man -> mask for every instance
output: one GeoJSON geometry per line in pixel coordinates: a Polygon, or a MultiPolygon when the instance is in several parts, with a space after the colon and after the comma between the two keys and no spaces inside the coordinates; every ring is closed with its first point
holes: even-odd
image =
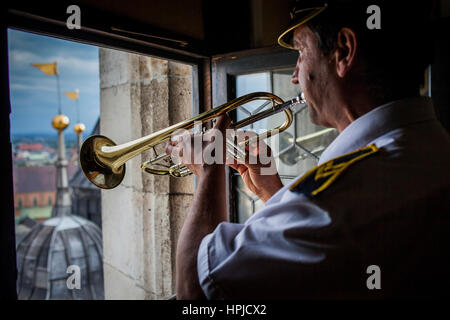
{"type": "MultiPolygon", "coordinates": [[[[392,298],[448,296],[449,236],[450,138],[436,119],[430,97],[419,97],[419,85],[425,66],[429,64],[426,39],[429,35],[419,15],[425,11],[415,2],[415,8],[401,7],[381,1],[333,1],[327,4],[305,5],[306,1],[298,1],[293,10],[293,24],[279,38],[279,44],[300,51],[292,82],[300,85],[308,105],[312,122],[337,129],[341,133],[320,157],[319,166],[283,187],[278,175],[260,175],[260,165],[241,163],[230,164],[240,172],[247,186],[265,202],[265,207],[256,213],[244,224],[229,223],[225,207],[225,176],[223,164],[186,164],[198,178],[198,184],[191,210],[181,231],[177,251],[177,298],[182,299],[207,298],[212,299],[266,298],[271,299],[322,298],[392,298]],[[381,29],[371,28],[367,7],[377,3],[381,13],[381,29]]],[[[174,139],[167,145],[166,153],[181,154],[190,144],[174,139]]],[[[214,127],[223,132],[230,125],[228,118],[221,116],[214,127]]],[[[212,146],[206,141],[204,151],[212,146]]]]}

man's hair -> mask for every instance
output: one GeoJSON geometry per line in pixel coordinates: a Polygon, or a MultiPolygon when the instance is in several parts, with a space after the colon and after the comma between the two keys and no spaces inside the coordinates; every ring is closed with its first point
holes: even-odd
{"type": "Polygon", "coordinates": [[[378,95],[382,95],[384,99],[394,99],[419,93],[419,86],[423,83],[425,69],[432,61],[433,44],[429,21],[430,6],[424,1],[418,1],[406,3],[402,1],[392,0],[353,1],[349,0],[331,4],[320,14],[305,24],[317,35],[319,48],[325,55],[329,55],[336,49],[338,32],[344,27],[348,27],[354,31],[358,39],[357,58],[362,64],[364,71],[362,76],[364,80],[378,95]],[[381,29],[369,29],[367,25],[367,19],[372,15],[366,11],[368,6],[375,4],[380,8],[381,29]]]}

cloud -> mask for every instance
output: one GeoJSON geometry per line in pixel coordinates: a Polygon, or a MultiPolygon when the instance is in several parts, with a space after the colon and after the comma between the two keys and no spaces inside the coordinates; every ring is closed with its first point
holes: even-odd
{"type": "MultiPolygon", "coordinates": [[[[36,81],[35,77],[21,77],[21,81],[11,81],[10,86],[10,91],[24,91],[31,92],[29,91],[50,92],[57,92],[56,83],[49,83],[46,86],[42,81],[37,84],[34,84],[36,81]]],[[[86,95],[91,96],[93,95],[98,96],[99,94],[99,90],[98,83],[92,82],[87,85],[82,85],[78,87],[80,94],[80,99],[83,99],[86,95]],[[96,86],[92,86],[92,84],[96,84],[96,86]]],[[[75,86],[70,86],[66,84],[61,86],[61,95],[65,101],[66,97],[62,95],[67,91],[71,91],[75,89],[75,86]]]]}
{"type": "Polygon", "coordinates": [[[40,63],[53,62],[57,60],[60,72],[61,73],[63,69],[66,72],[75,73],[79,74],[80,73],[92,75],[99,75],[99,65],[98,58],[94,59],[84,59],[76,57],[71,57],[59,55],[57,56],[42,56],[37,54],[30,51],[26,51],[18,49],[10,50],[10,63],[14,69],[15,68],[25,66],[29,67],[33,63],[40,63]]]}
{"type": "Polygon", "coordinates": [[[91,131],[99,115],[99,70],[98,47],[8,29],[9,64],[11,99],[11,134],[31,132],[35,133],[44,132],[54,132],[50,125],[52,117],[56,114],[59,100],[56,94],[57,87],[56,77],[44,75],[41,71],[31,66],[32,63],[50,63],[58,60],[62,112],[68,116],[74,124],[77,117],[76,104],[62,93],[80,88],[80,96],[79,104],[80,112],[80,120],[86,124],[87,132],[91,131]]]}
{"type": "Polygon", "coordinates": [[[56,92],[56,88],[48,87],[50,86],[34,85],[28,85],[20,83],[11,83],[10,86],[10,90],[22,90],[29,91],[33,90],[37,91],[41,91],[56,92]]]}
{"type": "Polygon", "coordinates": [[[9,53],[11,63],[19,65],[30,64],[34,62],[38,61],[42,58],[41,57],[31,52],[27,51],[20,50],[14,49],[16,50],[11,50],[9,53]]]}
{"type": "Polygon", "coordinates": [[[57,57],[53,60],[60,62],[61,69],[63,67],[73,71],[81,72],[91,74],[99,74],[99,64],[98,59],[92,60],[82,59],[74,57],[57,57]]]}

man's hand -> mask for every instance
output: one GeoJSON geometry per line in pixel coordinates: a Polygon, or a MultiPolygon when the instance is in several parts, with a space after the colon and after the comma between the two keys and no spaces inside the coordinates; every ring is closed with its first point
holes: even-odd
{"type": "Polygon", "coordinates": [[[226,131],[231,122],[230,118],[225,114],[217,118],[214,128],[204,133],[195,134],[185,131],[180,134],[173,135],[166,146],[165,152],[182,163],[195,175],[199,178],[205,174],[205,171],[217,169],[219,167],[223,169],[225,161],[225,146],[224,142],[226,131]]]}
{"type": "MultiPolygon", "coordinates": [[[[265,202],[271,198],[277,191],[283,187],[281,180],[276,170],[275,162],[270,147],[262,141],[251,143],[246,147],[246,157],[244,161],[240,160],[232,159],[228,156],[226,164],[239,172],[247,188],[265,202]]],[[[244,141],[245,139],[256,135],[255,133],[248,131],[237,131],[238,141],[244,141]]]]}

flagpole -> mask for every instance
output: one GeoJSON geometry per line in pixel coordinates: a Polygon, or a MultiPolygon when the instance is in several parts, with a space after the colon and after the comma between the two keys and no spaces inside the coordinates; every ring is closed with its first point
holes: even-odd
{"type": "Polygon", "coordinates": [[[59,75],[60,74],[56,74],[57,83],[57,87],[58,103],[58,114],[62,114],[61,105],[60,87],[59,75]]]}
{"type": "Polygon", "coordinates": [[[81,122],[80,121],[80,117],[79,106],[79,98],[77,97],[76,101],[77,117],[77,123],[81,122]]]}

